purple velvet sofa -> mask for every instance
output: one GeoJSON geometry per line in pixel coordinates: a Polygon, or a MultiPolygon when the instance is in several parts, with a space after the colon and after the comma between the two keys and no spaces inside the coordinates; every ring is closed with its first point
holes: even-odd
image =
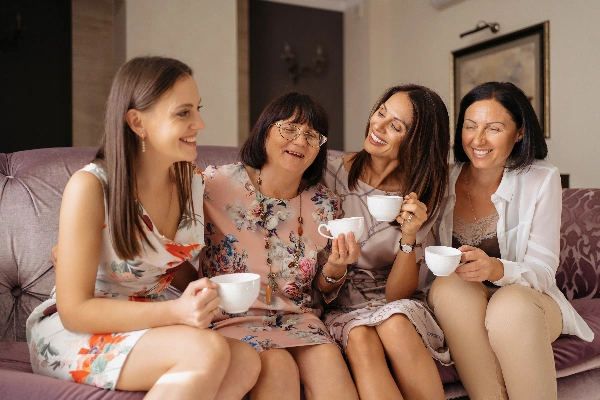
{"type": "MultiPolygon", "coordinates": [[[[62,193],[69,177],[93,158],[94,148],[53,148],[26,151],[7,154],[0,153],[0,399],[58,399],[77,398],[100,399],[142,399],[144,392],[107,391],[92,387],[61,381],[32,374],[25,335],[25,322],[32,309],[48,296],[54,284],[54,271],[49,259],[50,249],[57,241],[59,209],[62,193]]],[[[564,189],[563,195],[561,250],[561,264],[556,278],[559,286],[596,334],[596,339],[591,344],[570,336],[560,337],[553,346],[558,376],[559,399],[578,400],[600,398],[600,288],[600,189],[564,189]]],[[[222,165],[236,160],[238,149],[231,147],[199,146],[197,164],[201,169],[210,164],[222,165]]],[[[439,367],[448,399],[465,398],[466,394],[453,367],[439,367]]]]}

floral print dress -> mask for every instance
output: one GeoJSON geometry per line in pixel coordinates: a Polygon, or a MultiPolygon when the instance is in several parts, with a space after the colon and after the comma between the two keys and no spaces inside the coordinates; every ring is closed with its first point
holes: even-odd
{"type": "MultiPolygon", "coordinates": [[[[398,300],[388,303],[385,298],[385,287],[397,253],[402,234],[387,222],[376,221],[370,214],[367,207],[367,195],[385,195],[386,193],[359,181],[357,190],[348,189],[348,174],[344,166],[342,157],[328,157],[324,183],[340,197],[340,208],[345,217],[363,216],[365,220],[365,233],[357,240],[361,247],[361,256],[356,264],[349,266],[346,280],[338,290],[327,297],[328,304],[324,320],[331,334],[346,348],[349,333],[352,328],[363,325],[372,326],[380,324],[395,314],[404,314],[412,322],[432,356],[444,364],[452,363],[449,352],[444,343],[444,335],[427,304],[424,292],[418,289],[411,298],[398,300]]],[[[414,250],[419,268],[419,288],[421,289],[433,280],[423,260],[424,248],[435,243],[431,231],[435,218],[431,218],[417,233],[417,245],[414,250]]]]}
{"type": "Polygon", "coordinates": [[[229,314],[223,311],[213,319],[213,328],[219,331],[222,335],[248,342],[258,353],[269,349],[329,343],[335,343],[320,319],[322,308],[318,299],[319,293],[313,289],[313,280],[320,260],[325,263],[323,252],[329,241],[317,233],[318,225],[334,218],[338,208],[337,198],[321,184],[306,189],[293,199],[280,199],[265,197],[255,189],[242,163],[237,163],[219,167],[209,166],[204,172],[206,183],[204,202],[204,209],[206,221],[206,247],[201,262],[204,275],[210,277],[225,274],[251,272],[261,275],[261,288],[258,298],[247,312],[236,314],[229,314]],[[273,292],[270,306],[266,302],[267,275],[269,271],[266,257],[272,257],[272,271],[277,274],[278,291],[273,292]],[[300,211],[300,195],[303,222],[302,235],[298,235],[298,218],[300,211]],[[266,210],[265,224],[261,216],[261,201],[266,210]],[[297,246],[300,254],[297,265],[293,263],[297,246]],[[265,248],[265,237],[269,243],[269,249],[265,248]]]}
{"type": "MultiPolygon", "coordinates": [[[[204,181],[202,174],[197,169],[192,181],[192,195],[195,206],[195,214],[184,212],[173,241],[161,235],[140,203],[145,234],[156,250],[143,244],[144,256],[133,260],[122,260],[116,255],[111,243],[106,203],[102,245],[95,287],[95,297],[108,298],[120,301],[132,301],[151,302],[168,300],[165,290],[173,279],[174,273],[182,262],[197,257],[204,244],[204,230],[202,208],[204,181]]],[[[64,328],[57,310],[56,297],[53,289],[52,297],[35,308],[26,323],[26,333],[33,373],[109,389],[114,389],[127,356],[138,340],[148,329],[130,332],[89,334],[73,333],[64,328]]],[[[107,177],[105,172],[98,164],[90,164],[81,169],[95,175],[102,183],[106,195],[107,192],[107,177]]]]}

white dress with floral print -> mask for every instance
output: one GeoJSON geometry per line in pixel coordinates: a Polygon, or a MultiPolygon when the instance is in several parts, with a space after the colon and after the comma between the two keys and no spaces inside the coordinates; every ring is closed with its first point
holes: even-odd
{"type": "MultiPolygon", "coordinates": [[[[95,296],[123,301],[151,302],[168,300],[165,290],[172,281],[174,273],[184,261],[197,257],[204,244],[202,204],[204,181],[202,174],[197,170],[191,183],[195,214],[188,211],[184,212],[173,241],[161,235],[141,205],[144,231],[155,250],[143,244],[144,256],[133,260],[122,260],[116,254],[111,244],[110,232],[107,225],[108,215],[106,211],[102,245],[95,287],[95,296]]],[[[131,332],[91,334],[70,333],[63,327],[57,307],[55,293],[36,308],[25,323],[32,367],[34,373],[109,389],[114,389],[126,357],[139,339],[148,329],[131,332]]],[[[107,177],[105,172],[98,164],[90,164],[81,169],[95,175],[102,183],[106,195],[107,192],[107,177]]]]}
{"type": "Polygon", "coordinates": [[[225,274],[245,272],[258,273],[261,277],[261,290],[258,298],[248,311],[240,314],[228,314],[223,311],[215,317],[213,327],[225,336],[247,341],[259,352],[273,348],[280,348],[327,343],[334,343],[320,318],[322,308],[312,284],[318,265],[317,259],[329,241],[317,233],[317,225],[334,218],[338,207],[337,198],[321,184],[306,189],[297,197],[285,200],[265,197],[255,189],[242,163],[237,163],[219,167],[210,166],[204,172],[206,183],[204,202],[206,225],[206,248],[201,260],[204,275],[210,277],[225,274]],[[271,256],[273,272],[277,273],[278,290],[273,293],[270,306],[265,301],[268,267],[267,256],[271,256]],[[303,223],[302,236],[298,235],[300,196],[302,200],[302,213],[303,223]],[[300,247],[298,266],[292,264],[297,243],[300,247]],[[261,216],[261,199],[267,211],[265,228],[261,216]],[[270,249],[265,249],[265,236],[269,239],[270,249]]]}

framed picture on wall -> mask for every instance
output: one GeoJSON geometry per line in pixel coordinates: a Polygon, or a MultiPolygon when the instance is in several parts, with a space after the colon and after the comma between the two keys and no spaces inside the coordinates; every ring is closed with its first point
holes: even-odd
{"type": "Polygon", "coordinates": [[[511,82],[523,90],[531,102],[539,120],[545,137],[550,138],[549,103],[549,20],[539,24],[480,43],[452,52],[451,79],[452,90],[451,113],[454,123],[456,122],[461,98],[474,87],[482,83],[490,81],[511,82]]]}

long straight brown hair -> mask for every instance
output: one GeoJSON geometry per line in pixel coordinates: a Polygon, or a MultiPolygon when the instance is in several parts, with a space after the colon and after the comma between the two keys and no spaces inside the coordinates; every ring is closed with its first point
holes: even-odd
{"type": "MultiPolygon", "coordinates": [[[[106,106],[103,138],[96,154],[96,162],[103,166],[108,176],[107,200],[108,216],[108,225],[115,253],[124,260],[132,260],[141,255],[144,242],[155,251],[144,231],[140,206],[137,201],[136,178],[134,162],[141,149],[140,139],[131,129],[126,121],[126,112],[131,109],[142,111],[150,110],[164,93],[170,90],[178,80],[192,75],[192,69],[176,59],[160,57],[138,57],[129,61],[120,68],[114,78],[106,106]]],[[[191,184],[195,166],[188,162],[176,162],[173,167],[175,181],[178,187],[180,210],[191,210],[191,216],[195,215],[191,193],[191,184]]]]}
{"type": "MultiPolygon", "coordinates": [[[[405,193],[415,192],[421,202],[426,205],[429,218],[433,215],[439,208],[448,184],[448,157],[450,145],[449,124],[449,118],[446,106],[438,94],[423,86],[411,84],[390,87],[384,92],[371,111],[365,132],[365,137],[369,135],[371,117],[391,96],[399,92],[406,92],[413,106],[413,121],[402,141],[399,148],[397,157],[399,164],[395,172],[405,193]]],[[[349,174],[349,188],[353,190],[357,187],[359,178],[365,169],[371,167],[371,155],[364,149],[352,156],[349,174]]]]}

